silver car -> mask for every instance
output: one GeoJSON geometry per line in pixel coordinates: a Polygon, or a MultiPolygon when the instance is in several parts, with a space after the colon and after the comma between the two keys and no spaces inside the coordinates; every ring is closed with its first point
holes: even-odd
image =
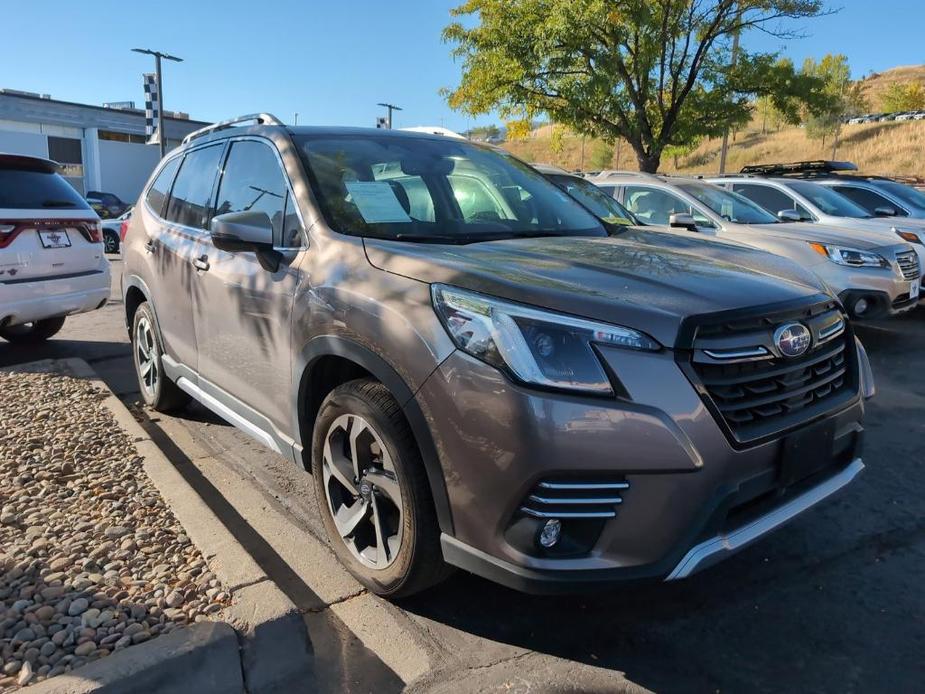
{"type": "Polygon", "coordinates": [[[785,221],[798,221],[821,224],[851,230],[867,231],[898,236],[912,244],[918,255],[920,267],[925,267],[925,219],[911,219],[907,217],[875,216],[843,195],[814,181],[782,177],[762,177],[745,174],[706,179],[744,196],[785,221]]]}
{"type": "Polygon", "coordinates": [[[782,255],[814,271],[839,297],[854,319],[866,319],[895,315],[912,309],[918,304],[921,277],[921,265],[912,247],[894,234],[889,236],[879,232],[857,230],[853,231],[821,224],[813,225],[782,221],[744,197],[702,180],[628,172],[620,174],[612,173],[592,180],[614,195],[643,223],[664,224],[746,244],[782,255]]]}

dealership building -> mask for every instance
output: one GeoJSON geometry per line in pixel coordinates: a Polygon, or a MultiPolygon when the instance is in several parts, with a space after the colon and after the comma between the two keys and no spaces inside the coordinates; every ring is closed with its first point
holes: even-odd
{"type": "MultiPolygon", "coordinates": [[[[49,96],[0,88],[0,153],[12,153],[50,158],[64,165],[63,175],[82,195],[91,190],[113,193],[125,201],[134,202],[159,159],[159,146],[147,144],[145,111],[134,108],[134,103],[126,102],[97,106],[54,100],[49,96]]],[[[185,135],[208,124],[191,120],[184,114],[164,112],[164,125],[168,150],[177,146],[185,135]]]]}

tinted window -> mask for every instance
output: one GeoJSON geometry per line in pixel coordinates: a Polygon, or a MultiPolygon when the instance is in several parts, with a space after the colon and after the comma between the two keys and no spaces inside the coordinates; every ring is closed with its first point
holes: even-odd
{"type": "Polygon", "coordinates": [[[691,214],[698,225],[711,228],[715,226],[708,218],[679,197],[663,190],[641,186],[625,185],[624,200],[625,206],[629,210],[644,223],[659,225],[669,225],[671,214],[691,214]]]}
{"type": "Polygon", "coordinates": [[[9,168],[0,168],[0,208],[15,209],[89,209],[89,205],[70,184],[65,181],[59,174],[9,168]]]}
{"type": "Polygon", "coordinates": [[[612,193],[606,193],[588,180],[574,176],[559,174],[552,174],[547,177],[566,192],[581,203],[599,218],[612,224],[630,225],[636,222],[630,213],[612,197],[612,193]]]}
{"type": "Polygon", "coordinates": [[[771,213],[775,215],[783,210],[791,210],[795,209],[795,201],[785,193],[769,186],[737,183],[733,185],[733,191],[747,198],[771,213]]]}
{"type": "Polygon", "coordinates": [[[833,189],[851,200],[866,210],[869,214],[875,214],[876,209],[882,207],[888,207],[893,209],[897,216],[905,216],[908,214],[891,201],[875,192],[860,187],[835,185],[833,189]]]}
{"type": "Polygon", "coordinates": [[[891,194],[901,201],[918,208],[925,209],[925,193],[911,186],[893,181],[882,180],[878,180],[873,183],[891,194]]]}
{"type": "Polygon", "coordinates": [[[512,156],[456,139],[397,135],[303,135],[295,137],[327,223],[337,231],[355,235],[423,241],[430,240],[469,242],[492,238],[523,237],[534,235],[586,235],[605,236],[606,232],[592,215],[530,167],[512,156]]]}
{"type": "Polygon", "coordinates": [[[866,218],[870,217],[866,210],[842,195],[824,186],[809,181],[788,181],[786,185],[814,204],[826,214],[839,217],[860,218],[866,218]]]}
{"type": "Polygon", "coordinates": [[[282,245],[287,191],[286,180],[274,151],[267,145],[260,142],[244,140],[232,143],[219,188],[215,215],[244,211],[265,213],[273,228],[275,245],[282,245]]]}
{"type": "Polygon", "coordinates": [[[146,196],[146,201],[153,211],[160,216],[164,215],[165,204],[182,157],[175,157],[165,165],[149,189],[146,196]]]}
{"type": "Polygon", "coordinates": [[[205,229],[210,205],[213,186],[223,146],[218,145],[192,151],[186,155],[181,166],[171,193],[166,220],[192,228],[205,229]]]}

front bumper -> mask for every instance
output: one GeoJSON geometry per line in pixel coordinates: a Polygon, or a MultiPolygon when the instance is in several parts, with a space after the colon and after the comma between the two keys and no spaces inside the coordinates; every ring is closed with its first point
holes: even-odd
{"type": "Polygon", "coordinates": [[[111,288],[110,268],[108,260],[95,270],[50,278],[40,278],[30,281],[8,280],[0,283],[0,325],[15,325],[60,316],[90,311],[101,307],[109,299],[111,288]]]}
{"type": "MultiPolygon", "coordinates": [[[[586,398],[522,388],[509,382],[497,370],[457,351],[425,383],[416,398],[429,423],[444,472],[454,531],[441,539],[447,562],[514,588],[532,592],[560,592],[619,580],[681,578],[747,545],[848,483],[860,471],[862,401],[859,397],[830,417],[836,420],[832,461],[811,477],[785,488],[779,480],[783,440],[771,440],[746,448],[731,443],[670,354],[603,349],[604,360],[630,396],[624,399],[586,398]],[[588,548],[558,557],[529,542],[530,534],[511,529],[523,525],[522,503],[543,479],[580,476],[585,479],[618,474],[628,485],[614,518],[602,520],[588,548]]],[[[571,521],[563,520],[564,534],[571,521]]]]}
{"type": "Polygon", "coordinates": [[[872,319],[898,315],[914,309],[920,300],[911,298],[913,284],[921,284],[921,277],[917,280],[905,280],[892,268],[847,268],[827,261],[823,264],[814,266],[813,270],[837,295],[853,319],[872,319]],[[861,298],[867,302],[867,308],[861,313],[855,312],[854,307],[861,298]]]}

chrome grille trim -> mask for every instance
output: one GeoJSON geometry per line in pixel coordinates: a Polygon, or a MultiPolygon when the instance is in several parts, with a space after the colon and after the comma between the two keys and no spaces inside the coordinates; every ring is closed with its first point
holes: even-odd
{"type": "Polygon", "coordinates": [[[899,253],[896,256],[896,261],[903,279],[911,281],[918,279],[921,275],[919,261],[917,253],[913,250],[899,253]]]}
{"type": "Polygon", "coordinates": [[[520,512],[531,517],[541,519],[607,519],[617,517],[617,507],[624,502],[620,492],[629,489],[629,482],[622,479],[541,479],[526,497],[519,508],[520,512]]]}

